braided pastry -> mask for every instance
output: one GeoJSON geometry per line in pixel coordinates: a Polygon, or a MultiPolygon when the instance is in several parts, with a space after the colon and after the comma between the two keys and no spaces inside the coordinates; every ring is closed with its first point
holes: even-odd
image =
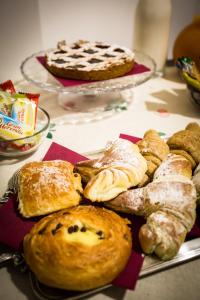
{"type": "Polygon", "coordinates": [[[87,183],[83,193],[86,198],[92,201],[106,201],[112,199],[129,188],[138,185],[142,180],[147,169],[147,165],[146,161],[140,153],[138,146],[126,140],[119,139],[115,141],[108,144],[101,158],[93,160],[89,160],[77,163],[76,168],[77,172],[79,172],[81,176],[87,183]]]}

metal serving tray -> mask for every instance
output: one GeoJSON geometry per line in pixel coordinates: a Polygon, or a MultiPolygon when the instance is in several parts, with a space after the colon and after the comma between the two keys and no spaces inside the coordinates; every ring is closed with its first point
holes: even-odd
{"type": "MultiPolygon", "coordinates": [[[[192,240],[185,242],[181,247],[178,254],[172,259],[168,261],[162,261],[157,258],[153,256],[145,256],[143,266],[140,273],[139,278],[143,278],[158,272],[162,271],[187,262],[196,258],[200,257],[200,237],[192,240]]],[[[30,282],[33,292],[38,299],[43,300],[75,300],[82,299],[102,291],[112,286],[111,284],[92,290],[85,292],[68,291],[51,288],[45,286],[39,282],[33,273],[29,272],[29,276],[30,282]]],[[[8,261],[12,260],[15,266],[20,266],[22,270],[24,270],[24,263],[23,258],[19,253],[13,252],[8,252],[0,255],[0,265],[8,261]]]]}

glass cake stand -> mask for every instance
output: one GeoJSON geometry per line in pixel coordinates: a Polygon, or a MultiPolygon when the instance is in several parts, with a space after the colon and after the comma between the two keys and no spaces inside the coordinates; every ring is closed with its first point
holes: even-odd
{"type": "Polygon", "coordinates": [[[53,51],[50,49],[45,51],[41,51],[33,54],[25,59],[21,64],[20,69],[24,79],[45,91],[56,92],[59,105],[66,111],[59,123],[69,123],[73,124],[85,122],[89,122],[112,116],[114,114],[128,109],[129,105],[133,102],[133,96],[134,88],[150,79],[155,73],[156,69],[156,65],[154,61],[150,56],[135,50],[135,60],[137,64],[147,67],[149,70],[144,72],[120,77],[108,80],[81,84],[73,86],[64,86],[38,61],[38,57],[43,57],[49,51],[53,51]]]}

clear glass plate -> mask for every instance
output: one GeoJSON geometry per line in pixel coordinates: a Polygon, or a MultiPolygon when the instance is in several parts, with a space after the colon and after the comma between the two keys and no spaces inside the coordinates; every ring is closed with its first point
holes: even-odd
{"type": "Polygon", "coordinates": [[[81,84],[75,86],[65,87],[49,72],[45,68],[40,62],[39,64],[37,57],[44,56],[47,52],[53,49],[48,50],[35,53],[28,57],[22,62],[20,67],[23,77],[29,82],[44,90],[52,92],[57,92],[57,97],[58,105],[61,106],[66,113],[57,121],[61,124],[65,124],[67,123],[72,124],[83,123],[100,120],[106,117],[111,117],[113,114],[121,112],[128,109],[129,105],[133,102],[133,95],[134,87],[139,85],[145,82],[154,76],[156,69],[156,65],[153,59],[149,56],[135,50],[135,62],[145,66],[150,70],[145,72],[137,74],[124,76],[113,79],[102,81],[81,84]]]}

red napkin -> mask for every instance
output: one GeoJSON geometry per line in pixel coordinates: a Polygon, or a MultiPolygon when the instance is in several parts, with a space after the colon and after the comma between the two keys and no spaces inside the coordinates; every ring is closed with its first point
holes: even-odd
{"type": "MultiPolygon", "coordinates": [[[[26,233],[28,233],[34,224],[39,218],[32,218],[31,220],[23,218],[18,212],[17,208],[16,195],[11,197],[10,197],[9,201],[3,205],[0,209],[0,242],[16,250],[22,250],[22,240],[26,233]]],[[[137,233],[139,229],[140,225],[143,221],[142,219],[134,217],[134,218],[131,217],[133,229],[133,250],[126,267],[122,273],[113,281],[113,284],[123,288],[134,289],[136,283],[142,266],[144,257],[141,254],[138,241],[137,239],[138,235],[137,233]]],[[[87,159],[85,157],[56,143],[52,143],[49,149],[44,158],[44,160],[51,160],[58,159],[67,160],[74,164],[79,161],[87,159]]]]}
{"type": "Polygon", "coordinates": [[[120,136],[120,138],[128,140],[132,142],[133,143],[137,143],[140,139],[141,141],[141,138],[133,136],[132,136],[125,134],[120,134],[119,138],[120,136]]]}
{"type": "MultiPolygon", "coordinates": [[[[64,86],[66,87],[75,86],[79,85],[84,84],[95,82],[95,81],[77,80],[67,79],[55,76],[56,75],[51,75],[64,86]]],[[[150,70],[149,68],[141,64],[139,64],[135,63],[131,71],[130,71],[124,76],[133,75],[146,72],[150,70]]],[[[48,71],[45,65],[45,60],[44,56],[38,56],[37,59],[45,68],[48,71]]]]}
{"type": "MultiPolygon", "coordinates": [[[[17,207],[16,194],[10,197],[9,201],[4,204],[0,209],[0,242],[16,250],[21,250],[21,242],[26,233],[28,233],[34,224],[40,218],[35,218],[29,219],[23,218],[19,213],[17,207]]],[[[87,158],[73,151],[55,143],[52,143],[43,160],[51,160],[58,159],[65,160],[69,161],[74,164],[79,161],[87,159],[87,158]]]]}

